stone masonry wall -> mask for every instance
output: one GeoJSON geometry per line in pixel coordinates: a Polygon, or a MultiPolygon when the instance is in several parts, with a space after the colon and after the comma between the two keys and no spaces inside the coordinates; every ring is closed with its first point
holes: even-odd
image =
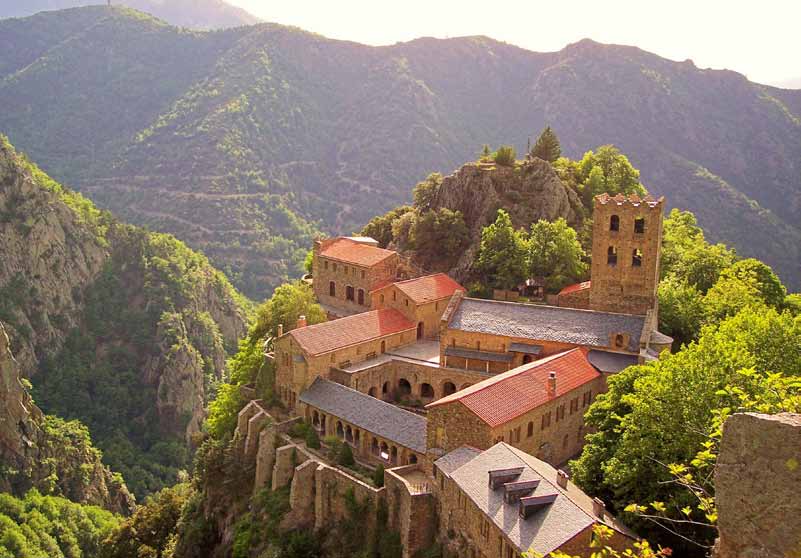
{"type": "Polygon", "coordinates": [[[397,253],[372,267],[359,266],[336,261],[320,256],[315,253],[313,262],[314,292],[319,302],[340,311],[344,315],[366,311],[371,309],[371,299],[370,292],[381,283],[395,278],[399,261],[397,253]],[[354,300],[347,300],[346,295],[348,285],[354,288],[354,300]],[[335,287],[335,296],[330,295],[330,284],[333,280],[335,287]],[[363,304],[359,304],[359,290],[363,292],[363,304]]]}
{"type": "Polygon", "coordinates": [[[403,478],[402,473],[414,469],[415,465],[385,471],[385,484],[389,527],[400,533],[403,547],[403,558],[410,558],[414,556],[420,551],[430,547],[436,536],[437,525],[436,518],[436,502],[432,492],[417,493],[403,478]]]}
{"type": "Polygon", "coordinates": [[[417,304],[406,296],[397,286],[393,284],[374,292],[372,305],[372,309],[391,308],[399,311],[416,324],[423,322],[423,339],[437,339],[439,335],[440,320],[449,303],[450,297],[423,304],[417,304]]]}
{"type": "Polygon", "coordinates": [[[725,423],[715,475],[719,537],[715,558],[801,558],[801,414],[786,413],[775,415],[746,413],[730,416],[725,423]]]}

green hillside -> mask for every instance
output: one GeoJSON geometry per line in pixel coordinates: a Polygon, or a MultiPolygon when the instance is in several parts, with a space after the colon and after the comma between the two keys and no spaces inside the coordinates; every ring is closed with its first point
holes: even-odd
{"type": "Polygon", "coordinates": [[[760,86],[733,72],[697,69],[691,62],[675,63],[637,49],[582,41],[555,53],[535,53],[479,36],[446,40],[422,39],[380,48],[333,40],[273,23],[209,33],[181,31],[126,9],[95,7],[0,22],[0,128],[55,176],[127,220],[173,234],[202,251],[248,295],[262,299],[279,283],[302,272],[301,260],[314,234],[356,231],[372,217],[409,200],[410,187],[433,171],[448,172],[474,157],[483,144],[511,143],[522,153],[528,138],[550,123],[558,133],[566,155],[576,158],[602,144],[615,143],[642,172],[642,181],[653,194],[665,195],[670,205],[693,210],[710,238],[732,244],[742,255],[763,258],[794,288],[801,286],[801,187],[801,92],[760,86]]]}

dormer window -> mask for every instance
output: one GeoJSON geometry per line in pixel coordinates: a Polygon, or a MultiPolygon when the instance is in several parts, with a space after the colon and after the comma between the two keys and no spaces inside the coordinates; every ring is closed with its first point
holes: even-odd
{"type": "Polygon", "coordinates": [[[607,254],[608,254],[607,258],[607,262],[609,266],[616,266],[617,262],[617,250],[614,246],[609,246],[607,254]]]}
{"type": "Polygon", "coordinates": [[[610,231],[619,231],[620,225],[620,220],[618,215],[612,215],[610,219],[610,231]]]}
{"type": "Polygon", "coordinates": [[[638,234],[643,234],[645,230],[645,219],[643,218],[637,218],[634,222],[634,232],[638,234]]]}
{"type": "Polygon", "coordinates": [[[614,338],[614,344],[616,348],[623,348],[625,345],[625,336],[622,334],[616,334],[614,338]]]}

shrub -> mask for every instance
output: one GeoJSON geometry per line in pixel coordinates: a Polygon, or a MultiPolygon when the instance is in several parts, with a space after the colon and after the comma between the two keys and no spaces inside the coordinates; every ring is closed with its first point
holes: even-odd
{"type": "Polygon", "coordinates": [[[379,464],[375,470],[372,477],[373,482],[375,486],[379,488],[384,486],[384,477],[385,469],[383,465],[379,464]]]}
{"type": "Polygon", "coordinates": [[[352,467],[355,465],[355,461],[352,450],[349,444],[343,443],[342,442],[340,450],[338,454],[338,463],[343,466],[348,467],[352,467]]]}
{"type": "Polygon", "coordinates": [[[319,437],[316,431],[312,428],[308,428],[305,435],[305,442],[308,447],[312,449],[319,449],[321,446],[319,437]]]}
{"type": "Polygon", "coordinates": [[[513,166],[515,162],[516,158],[516,152],[514,148],[506,145],[499,148],[494,155],[494,160],[496,164],[504,166],[513,166]]]}

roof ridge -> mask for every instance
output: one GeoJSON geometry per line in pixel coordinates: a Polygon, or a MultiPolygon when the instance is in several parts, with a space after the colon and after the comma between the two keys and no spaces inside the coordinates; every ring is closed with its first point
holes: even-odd
{"type": "Polygon", "coordinates": [[[599,314],[618,316],[625,316],[639,318],[643,318],[643,315],[603,311],[568,307],[564,307],[545,304],[532,304],[510,301],[503,301],[470,297],[464,297],[463,301],[473,301],[485,303],[492,303],[504,305],[513,305],[521,307],[531,307],[553,309],[563,311],[571,311],[584,313],[599,314]]]}

